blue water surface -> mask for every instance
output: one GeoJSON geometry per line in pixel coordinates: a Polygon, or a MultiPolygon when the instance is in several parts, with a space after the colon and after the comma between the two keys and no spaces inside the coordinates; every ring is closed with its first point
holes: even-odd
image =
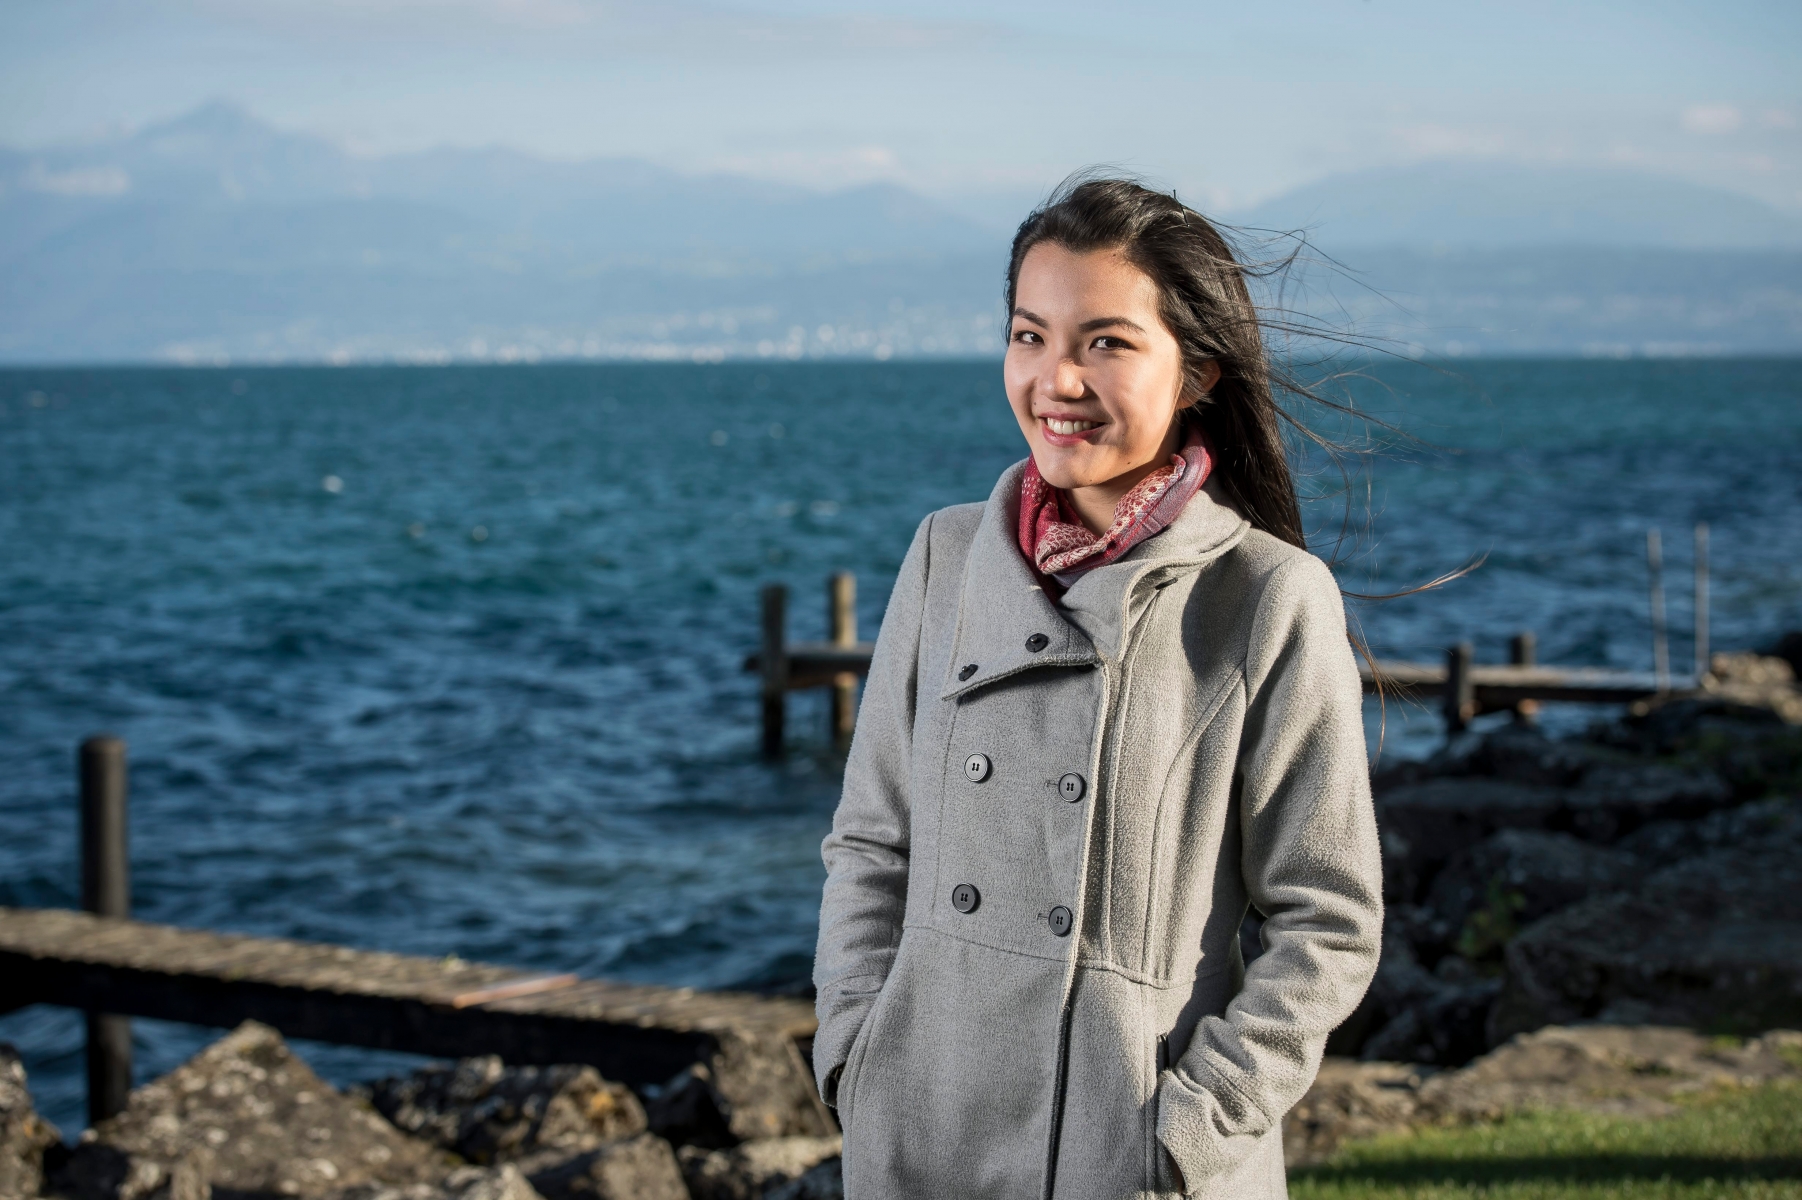
{"type": "MultiPolygon", "coordinates": [[[[945,363],[205,370],[10,370],[0,381],[0,905],[77,904],[73,753],[79,738],[104,728],[131,744],[134,910],[152,920],[700,987],[790,987],[808,975],[822,872],[818,857],[840,776],[819,696],[794,698],[787,760],[758,759],[756,682],[741,667],[756,638],[759,585],[791,584],[794,637],[822,636],[826,574],[855,570],[863,632],[872,634],[915,525],[929,509],[986,496],[997,473],[1023,454],[993,362],[945,363]]],[[[1381,364],[1347,386],[1359,403],[1416,435],[1377,459],[1352,458],[1352,537],[1337,541],[1346,498],[1320,457],[1309,458],[1310,524],[1350,590],[1392,592],[1486,555],[1473,575],[1422,595],[1353,609],[1376,652],[1432,659],[1461,637],[1499,661],[1514,630],[1537,630],[1542,661],[1650,669],[1644,532],[1664,530],[1678,669],[1688,664],[1690,529],[1711,524],[1716,646],[1757,646],[1802,623],[1802,389],[1794,360],[1381,364]]],[[[0,1038],[20,1045],[42,1108],[69,1133],[83,1124],[79,1020],[34,1007],[0,1018],[0,1038]]],[[[138,1021],[138,1076],[164,1072],[215,1032],[138,1021]]],[[[353,1049],[307,1046],[309,1060],[338,1082],[370,1075],[402,1060],[353,1049]]],[[[1436,717],[1389,706],[1385,752],[1422,753],[1440,734],[1436,717]]],[[[1568,728],[1591,713],[1549,714],[1568,728]]]]}

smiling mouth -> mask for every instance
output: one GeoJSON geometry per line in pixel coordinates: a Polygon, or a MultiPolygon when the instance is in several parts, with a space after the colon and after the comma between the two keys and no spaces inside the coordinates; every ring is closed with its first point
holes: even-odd
{"type": "Polygon", "coordinates": [[[1046,417],[1041,419],[1051,432],[1063,435],[1070,435],[1079,434],[1098,427],[1102,422],[1079,420],[1062,420],[1046,417]]]}

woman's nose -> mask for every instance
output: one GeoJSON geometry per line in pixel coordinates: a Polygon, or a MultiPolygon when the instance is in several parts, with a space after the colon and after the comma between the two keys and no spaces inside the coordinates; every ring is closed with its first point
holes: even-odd
{"type": "Polygon", "coordinates": [[[1052,381],[1053,394],[1058,398],[1081,399],[1085,393],[1086,387],[1081,370],[1075,362],[1069,359],[1063,359],[1057,364],[1052,381]]]}

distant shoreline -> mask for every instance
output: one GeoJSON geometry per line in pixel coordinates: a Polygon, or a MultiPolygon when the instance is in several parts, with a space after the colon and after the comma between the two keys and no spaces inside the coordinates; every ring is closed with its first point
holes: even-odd
{"type": "MultiPolygon", "coordinates": [[[[427,361],[399,358],[356,359],[339,362],[318,359],[179,362],[149,359],[109,359],[30,362],[0,362],[0,374],[108,370],[199,372],[302,370],[338,371],[400,369],[404,370],[623,367],[754,367],[785,369],[827,366],[889,367],[999,363],[1003,355],[997,354],[911,355],[878,359],[868,356],[837,355],[793,359],[727,355],[717,358],[541,357],[506,360],[467,358],[427,361]]],[[[1491,353],[1467,355],[1349,356],[1341,362],[1438,366],[1462,366],[1488,363],[1545,364],[1628,362],[1784,362],[1802,360],[1801,348],[1793,350],[1687,350],[1682,352],[1582,353],[1491,353]]]]}

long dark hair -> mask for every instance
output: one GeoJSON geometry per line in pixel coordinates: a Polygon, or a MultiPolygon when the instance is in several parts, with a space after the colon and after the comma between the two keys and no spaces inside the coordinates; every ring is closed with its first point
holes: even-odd
{"type": "MultiPolygon", "coordinates": [[[[1347,448],[1308,427],[1277,400],[1280,393],[1371,424],[1389,426],[1329,396],[1274,362],[1266,345],[1266,331],[1380,352],[1377,346],[1292,313],[1258,309],[1248,281],[1284,276],[1310,247],[1300,234],[1287,235],[1291,248],[1262,262],[1244,262],[1216,225],[1175,198],[1128,179],[1079,175],[1066,182],[1026,218],[1015,235],[1007,274],[1005,328],[1011,326],[1020,269],[1029,250],[1046,241],[1078,253],[1116,248],[1152,279],[1160,294],[1160,316],[1180,344],[1185,395],[1195,397],[1180,415],[1207,435],[1215,461],[1214,475],[1252,526],[1302,549],[1307,549],[1300,504],[1285,444],[1285,431],[1321,449],[1343,466],[1347,448]],[[1221,375],[1211,389],[1201,388],[1205,363],[1218,363],[1221,375]]],[[[1429,582],[1388,594],[1344,593],[1366,600],[1391,599],[1436,588],[1481,566],[1480,557],[1429,582]]],[[[1383,701],[1390,684],[1353,620],[1348,632],[1354,648],[1365,660],[1383,701]]],[[[1344,528],[1351,525],[1349,495],[1344,528]]]]}
{"type": "Polygon", "coordinates": [[[1265,344],[1264,325],[1249,289],[1247,276],[1273,268],[1243,264],[1215,224],[1174,198],[1123,178],[1077,178],[1066,183],[1021,223],[1013,242],[1006,283],[1006,321],[1011,325],[1021,264],[1032,247],[1049,242],[1077,253],[1116,248],[1151,279],[1159,290],[1161,317],[1181,348],[1185,396],[1200,397],[1182,411],[1182,419],[1202,429],[1215,456],[1214,476],[1254,527],[1298,547],[1306,548],[1301,510],[1285,447],[1285,428],[1324,445],[1324,441],[1294,419],[1277,401],[1278,390],[1319,400],[1313,391],[1274,368],[1265,344]],[[1210,390],[1200,386],[1208,361],[1219,365],[1220,377],[1210,390]]]}

